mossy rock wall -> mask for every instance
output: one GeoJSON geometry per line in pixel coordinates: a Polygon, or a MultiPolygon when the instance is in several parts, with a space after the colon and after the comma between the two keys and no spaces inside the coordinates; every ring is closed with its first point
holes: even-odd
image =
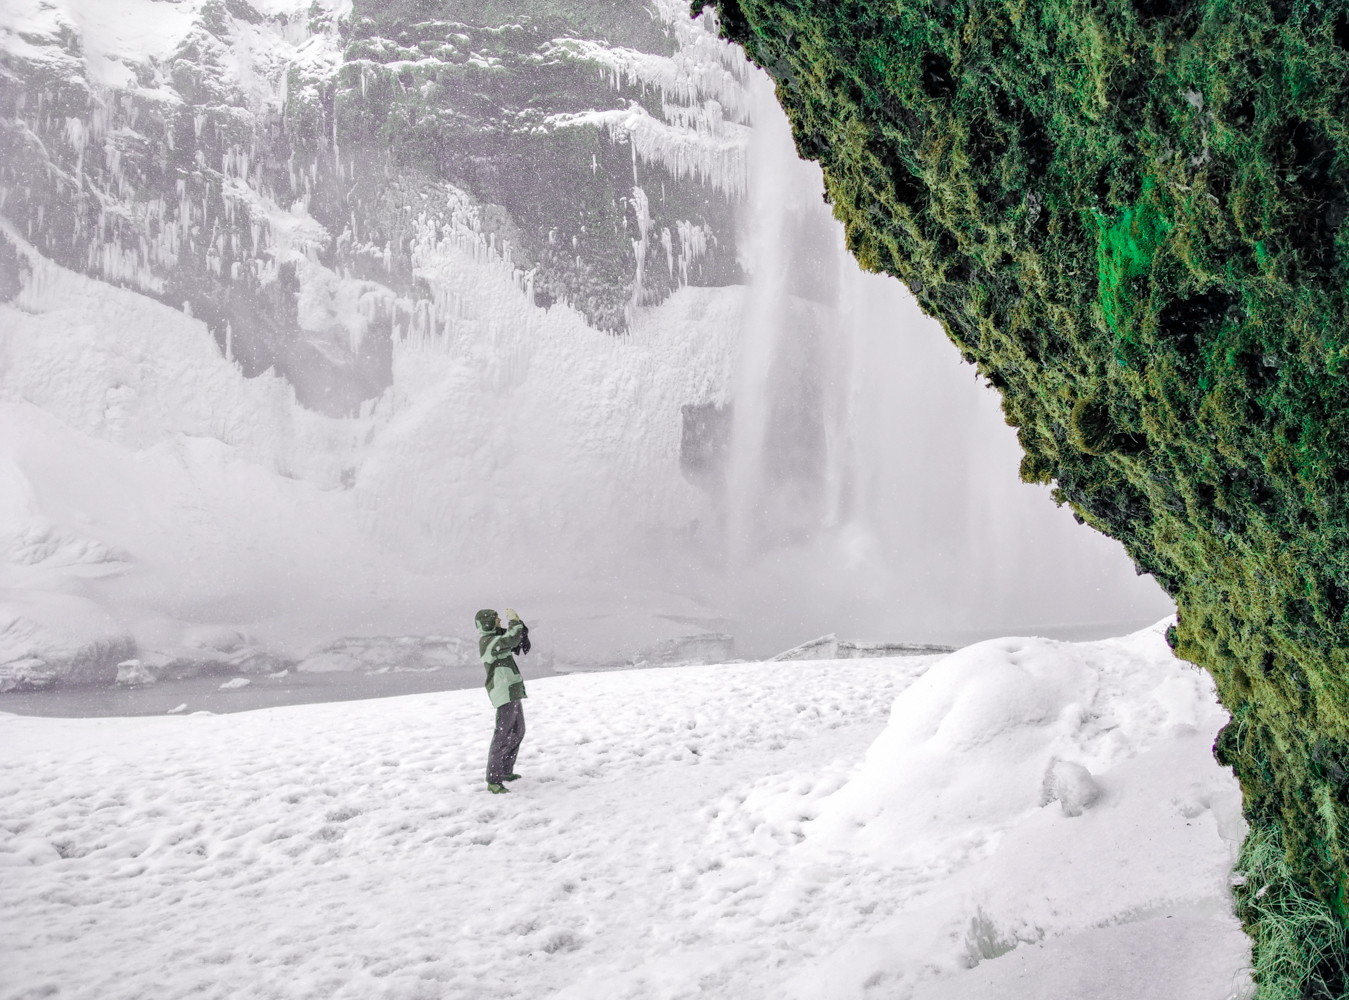
{"type": "Polygon", "coordinates": [[[774,77],[802,155],[819,160],[851,250],[865,267],[900,277],[1001,395],[1007,421],[1018,429],[1026,481],[1051,483],[1082,520],[1122,542],[1142,572],[1152,573],[1180,606],[1176,653],[1210,670],[1233,717],[1215,749],[1242,781],[1247,816],[1262,845],[1282,845],[1287,895],[1319,914],[1319,936],[1295,930],[1290,943],[1272,944],[1270,909],[1254,902],[1255,880],[1238,889],[1239,908],[1257,944],[1256,969],[1262,995],[1343,996],[1349,890],[1349,369],[1349,229],[1349,4],[1268,0],[722,0],[720,28],[774,77]]]}

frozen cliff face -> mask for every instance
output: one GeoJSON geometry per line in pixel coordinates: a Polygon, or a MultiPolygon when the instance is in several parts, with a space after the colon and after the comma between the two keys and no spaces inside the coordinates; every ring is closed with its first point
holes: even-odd
{"type": "MultiPolygon", "coordinates": [[[[476,3],[202,0],[150,5],[129,0],[19,0],[0,14],[0,211],[32,246],[66,267],[151,295],[204,321],[224,353],[252,376],[272,367],[294,385],[301,403],[330,414],[352,413],[392,382],[392,340],[412,333],[443,332],[451,315],[418,273],[417,248],[450,235],[515,264],[520,282],[540,306],[566,300],[599,330],[629,330],[634,308],[662,301],[677,287],[737,281],[733,202],[744,191],[746,114],[742,98],[743,58],[676,12],[641,3],[512,6],[509,20],[476,3]]],[[[17,292],[19,260],[11,247],[0,250],[0,294],[17,292]]]]}
{"type": "Polygon", "coordinates": [[[479,26],[464,3],[416,4],[396,0],[357,6],[337,80],[335,121],[341,153],[362,190],[354,197],[382,203],[363,239],[379,245],[407,232],[409,207],[427,182],[441,177],[472,193],[484,205],[480,225],[494,245],[507,250],[517,265],[533,274],[534,297],[543,305],[565,298],[602,330],[626,330],[633,306],[659,301],[680,284],[725,284],[736,280],[732,200],[743,191],[745,124],[738,55],[681,18],[667,24],[656,9],[642,4],[571,4],[575,10],[532,14],[528,4],[512,8],[509,22],[479,26]]]}
{"type": "Polygon", "coordinates": [[[448,333],[401,336],[392,347],[393,386],[354,417],[328,417],[298,404],[293,387],[275,373],[249,378],[220,353],[203,322],[142,295],[54,266],[13,233],[21,292],[0,306],[0,685],[114,680],[118,663],[134,656],[160,675],[207,669],[273,670],[343,636],[472,635],[472,614],[485,604],[518,605],[537,631],[531,665],[621,663],[689,634],[713,631],[705,606],[674,593],[687,579],[683,528],[698,517],[704,498],[679,470],[680,406],[725,386],[741,296],[737,288],[682,288],[660,305],[635,310],[633,331],[621,338],[596,329],[568,305],[545,310],[530,301],[509,264],[472,243],[446,238],[418,249],[419,266],[438,299],[453,306],[448,333]]]}
{"type": "Polygon", "coordinates": [[[746,113],[739,54],[678,13],[634,3],[518,17],[503,25],[472,5],[366,5],[125,0],[33,3],[0,10],[0,662],[15,683],[109,679],[132,652],[152,664],[295,656],[343,634],[454,632],[499,587],[540,623],[537,660],[618,661],[685,635],[706,609],[669,593],[678,572],[666,558],[636,586],[616,567],[643,567],[700,515],[702,496],[679,472],[680,408],[725,396],[742,289],[710,286],[737,278],[732,204],[745,190],[746,113]],[[117,553],[117,559],[65,558],[76,551],[117,553]],[[55,555],[32,539],[69,539],[55,555]],[[614,620],[594,625],[596,607],[614,609],[614,620]]]}

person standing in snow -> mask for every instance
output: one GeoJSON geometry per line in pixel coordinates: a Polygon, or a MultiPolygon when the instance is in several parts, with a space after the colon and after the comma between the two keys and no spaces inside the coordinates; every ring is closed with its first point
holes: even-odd
{"type": "Polygon", "coordinates": [[[522,701],[527,696],[522,678],[513,656],[514,651],[529,652],[528,629],[513,609],[505,609],[509,624],[503,628],[496,611],[484,608],[475,617],[479,638],[480,657],[486,669],[486,689],[496,713],[495,727],[488,758],[487,781],[489,790],[495,794],[509,792],[504,783],[521,777],[514,772],[515,761],[525,730],[522,701]]]}

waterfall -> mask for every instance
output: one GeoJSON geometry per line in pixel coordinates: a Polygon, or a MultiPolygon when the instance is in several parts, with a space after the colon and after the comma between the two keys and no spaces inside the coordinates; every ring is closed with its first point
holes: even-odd
{"type": "Polygon", "coordinates": [[[776,546],[807,541],[846,518],[845,485],[851,474],[849,374],[854,336],[843,287],[853,266],[842,244],[841,230],[822,199],[823,184],[819,167],[796,158],[788,124],[765,77],[758,73],[750,83],[755,126],[749,146],[749,195],[742,204],[741,247],[750,278],[733,390],[734,411],[727,482],[727,544],[732,560],[743,561],[776,546]]]}
{"type": "Polygon", "coordinates": [[[1047,489],[1018,482],[1019,449],[1013,430],[1002,422],[997,392],[981,383],[903,285],[893,278],[863,273],[846,249],[843,230],[826,204],[820,167],[797,158],[789,127],[766,75],[756,72],[746,81],[753,128],[747,151],[748,193],[741,203],[740,252],[748,276],[730,391],[729,441],[720,511],[724,599],[753,630],[803,636],[841,629],[875,637],[964,638],[992,629],[1052,631],[1073,623],[1117,623],[1120,628],[1165,614],[1169,604],[1150,580],[1136,580],[1119,545],[1073,523],[1068,510],[1056,508],[1047,489]]]}

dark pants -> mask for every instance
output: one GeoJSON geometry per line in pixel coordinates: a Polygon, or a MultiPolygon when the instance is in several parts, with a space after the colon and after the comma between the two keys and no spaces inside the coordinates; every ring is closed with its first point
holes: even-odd
{"type": "Polygon", "coordinates": [[[522,702],[517,700],[505,703],[496,710],[496,723],[489,753],[487,781],[496,784],[501,782],[503,778],[513,773],[518,750],[525,734],[525,727],[522,702]]]}

